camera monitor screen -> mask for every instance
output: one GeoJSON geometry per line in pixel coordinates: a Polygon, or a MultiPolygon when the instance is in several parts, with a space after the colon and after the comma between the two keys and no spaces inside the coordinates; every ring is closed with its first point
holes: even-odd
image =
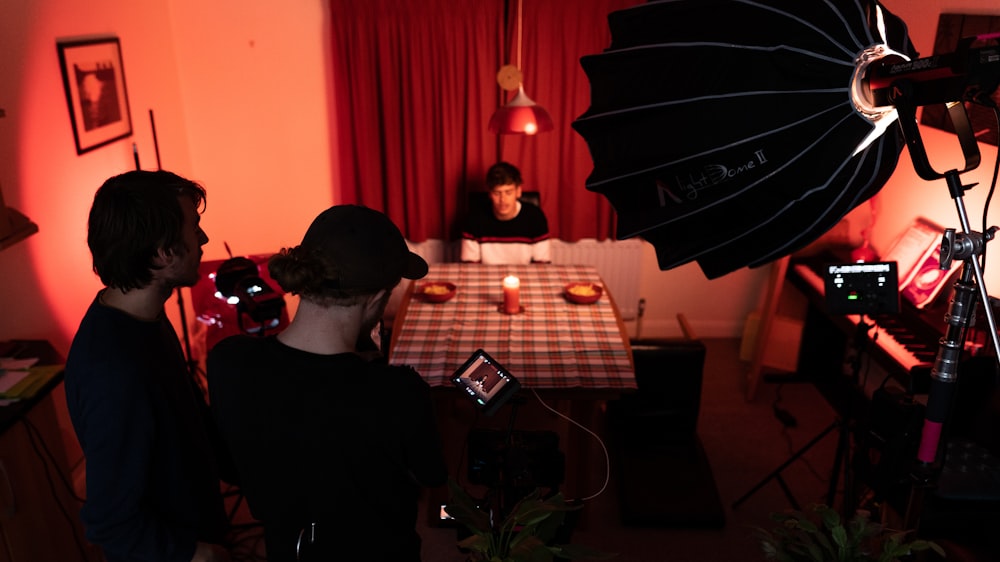
{"type": "Polygon", "coordinates": [[[899,312],[899,291],[897,267],[896,262],[876,262],[827,265],[825,276],[825,292],[828,309],[831,314],[895,314],[899,312]]]}
{"type": "Polygon", "coordinates": [[[520,383],[505,368],[483,350],[479,349],[473,353],[470,357],[452,376],[452,382],[463,392],[470,397],[484,414],[491,415],[520,389],[520,383]]]}

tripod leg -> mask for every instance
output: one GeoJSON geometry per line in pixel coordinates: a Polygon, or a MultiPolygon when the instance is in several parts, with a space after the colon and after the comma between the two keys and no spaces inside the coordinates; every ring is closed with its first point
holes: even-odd
{"type": "Polygon", "coordinates": [[[854,514],[860,502],[860,492],[856,487],[854,476],[852,461],[852,454],[853,452],[851,426],[845,421],[842,431],[843,431],[842,441],[843,453],[841,466],[844,473],[844,501],[842,511],[843,517],[848,518],[854,514]]]}
{"type": "Polygon", "coordinates": [[[846,420],[838,423],[839,431],[838,444],[835,454],[835,458],[831,473],[826,501],[828,506],[833,508],[836,496],[841,470],[843,470],[844,480],[844,503],[842,507],[842,516],[849,517],[853,512],[853,506],[850,473],[850,432],[846,420]]]}
{"type": "Polygon", "coordinates": [[[801,508],[791,491],[787,484],[781,476],[780,474],[775,475],[775,479],[785,494],[789,502],[793,509],[797,510],[801,510],[801,508]]]}
{"type": "MultiPolygon", "coordinates": [[[[790,493],[780,480],[780,473],[798,459],[828,434],[839,427],[840,421],[835,421],[812,439],[807,444],[797,451],[788,459],[732,504],[733,509],[737,507],[770,481],[777,478],[791,500],[792,498],[790,493]]],[[[791,503],[795,504],[794,499],[791,503]]]]}
{"type": "Polygon", "coordinates": [[[835,499],[837,488],[839,482],[840,470],[845,450],[845,442],[846,432],[841,429],[838,439],[838,445],[835,453],[835,457],[829,481],[829,485],[826,502],[828,506],[833,507],[835,499]]]}

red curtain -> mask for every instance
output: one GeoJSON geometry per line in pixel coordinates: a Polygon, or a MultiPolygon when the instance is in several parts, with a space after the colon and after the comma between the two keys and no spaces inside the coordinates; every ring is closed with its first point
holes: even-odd
{"type": "Polygon", "coordinates": [[[493,135],[485,127],[494,110],[514,94],[500,90],[495,74],[503,64],[516,64],[517,0],[330,0],[337,146],[341,173],[336,201],[358,203],[386,212],[412,242],[456,237],[458,222],[464,214],[468,191],[481,189],[486,169],[500,158],[521,168],[526,190],[539,191],[553,236],[570,241],[588,237],[604,239],[613,235],[613,211],[603,196],[585,190],[584,183],[593,166],[585,141],[571,129],[571,122],[589,106],[589,84],[579,64],[579,57],[605,49],[610,43],[606,14],[640,0],[522,0],[521,62],[526,93],[552,115],[556,130],[532,136],[493,135]]]}

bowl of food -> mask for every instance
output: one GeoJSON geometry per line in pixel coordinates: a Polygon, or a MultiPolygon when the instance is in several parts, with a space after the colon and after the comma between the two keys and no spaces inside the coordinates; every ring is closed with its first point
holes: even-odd
{"type": "Polygon", "coordinates": [[[437,303],[448,301],[455,296],[457,288],[455,284],[448,282],[429,282],[421,285],[418,290],[418,294],[422,296],[425,301],[437,303]]]}
{"type": "Polygon", "coordinates": [[[591,304],[599,300],[603,291],[601,286],[597,284],[587,282],[569,283],[564,289],[565,298],[571,302],[578,304],[591,304]]]}

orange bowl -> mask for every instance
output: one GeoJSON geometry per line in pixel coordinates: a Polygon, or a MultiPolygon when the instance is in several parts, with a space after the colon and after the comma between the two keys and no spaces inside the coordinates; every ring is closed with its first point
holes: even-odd
{"type": "Polygon", "coordinates": [[[580,282],[567,284],[564,289],[564,297],[571,302],[578,304],[591,304],[599,300],[603,291],[601,286],[597,284],[586,282],[580,282]]]}
{"type": "Polygon", "coordinates": [[[449,282],[429,282],[421,285],[418,290],[418,293],[425,301],[438,303],[447,301],[454,297],[457,291],[456,285],[449,282]]]}

